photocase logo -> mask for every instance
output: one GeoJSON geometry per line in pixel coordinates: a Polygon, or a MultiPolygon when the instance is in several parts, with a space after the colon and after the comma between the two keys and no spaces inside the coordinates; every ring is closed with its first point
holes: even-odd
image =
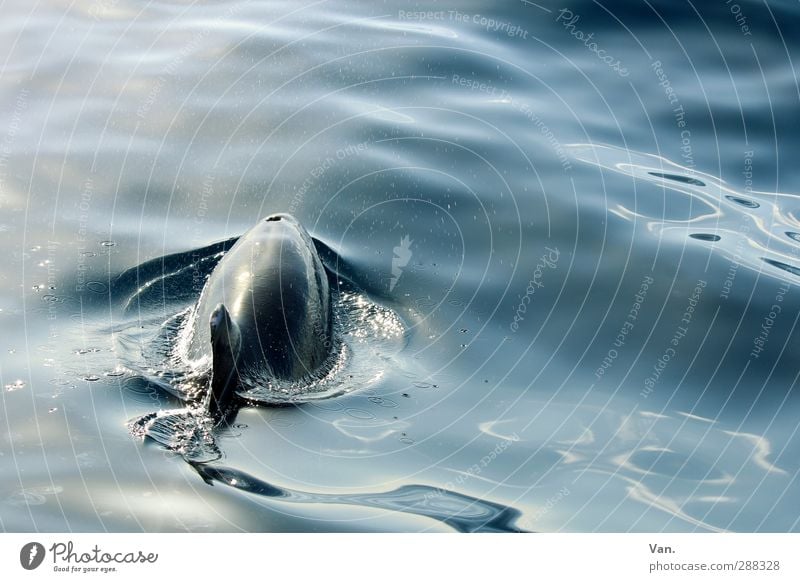
{"type": "Polygon", "coordinates": [[[30,542],[23,546],[20,552],[20,562],[23,568],[27,570],[33,570],[40,566],[45,557],[45,549],[43,545],[37,542],[30,542]]]}
{"type": "Polygon", "coordinates": [[[392,276],[390,280],[389,287],[390,292],[394,289],[403,271],[403,267],[407,266],[411,258],[412,254],[410,248],[413,241],[406,235],[401,240],[399,245],[393,248],[394,255],[392,259],[392,265],[391,270],[392,276]]]}

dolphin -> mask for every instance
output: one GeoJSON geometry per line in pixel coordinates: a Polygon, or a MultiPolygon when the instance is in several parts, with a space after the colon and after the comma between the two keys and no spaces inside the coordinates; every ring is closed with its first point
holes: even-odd
{"type": "Polygon", "coordinates": [[[293,381],[316,377],[329,361],[333,343],[330,290],[327,275],[312,238],[297,220],[288,214],[273,214],[261,220],[235,243],[214,268],[204,286],[193,315],[188,346],[189,361],[211,358],[211,381],[203,406],[211,415],[218,415],[230,408],[238,387],[267,385],[272,381],[293,381]]]}

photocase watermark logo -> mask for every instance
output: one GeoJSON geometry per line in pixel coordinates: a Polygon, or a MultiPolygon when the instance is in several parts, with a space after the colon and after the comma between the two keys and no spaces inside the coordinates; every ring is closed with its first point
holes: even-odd
{"type": "Polygon", "coordinates": [[[627,77],[629,73],[628,69],[622,65],[621,61],[608,53],[600,47],[592,32],[588,34],[575,27],[580,20],[582,16],[574,14],[569,8],[564,8],[558,11],[555,22],[560,22],[567,31],[575,38],[580,41],[600,60],[622,77],[627,77]]]}
{"type": "Polygon", "coordinates": [[[519,304],[516,309],[514,318],[510,325],[511,332],[517,332],[519,328],[519,324],[525,319],[528,307],[533,301],[536,290],[544,287],[543,280],[545,268],[556,269],[560,255],[560,251],[556,248],[545,247],[545,253],[543,253],[536,265],[532,276],[526,288],[526,293],[522,297],[519,304]]]}
{"type": "Polygon", "coordinates": [[[34,570],[43,564],[46,558],[50,558],[48,568],[57,573],[88,574],[99,573],[103,574],[118,572],[125,568],[156,563],[159,557],[159,553],[139,551],[106,551],[96,544],[90,548],[79,548],[71,541],[53,543],[47,550],[41,543],[31,542],[24,545],[20,551],[20,564],[26,570],[34,570]]]}
{"type": "Polygon", "coordinates": [[[20,562],[22,567],[27,570],[33,570],[39,567],[42,563],[45,557],[46,553],[44,546],[37,542],[30,542],[23,546],[20,552],[20,562]]]}
{"type": "Polygon", "coordinates": [[[412,256],[411,247],[413,242],[407,234],[401,240],[399,245],[393,248],[394,255],[392,261],[391,271],[392,275],[389,284],[389,291],[391,292],[394,288],[403,272],[403,268],[407,266],[412,256]]]}

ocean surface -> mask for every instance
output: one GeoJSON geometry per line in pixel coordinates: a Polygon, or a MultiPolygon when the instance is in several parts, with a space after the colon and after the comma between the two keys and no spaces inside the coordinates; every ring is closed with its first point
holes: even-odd
{"type": "Polygon", "coordinates": [[[800,163],[799,4],[787,1],[481,2],[195,2],[96,0],[10,2],[0,9],[0,530],[9,532],[312,531],[800,531],[800,357],[800,163]],[[298,406],[242,406],[231,425],[214,431],[218,456],[199,460],[130,433],[131,419],[183,405],[169,392],[175,377],[169,365],[175,322],[190,309],[226,242],[273,212],[290,212],[333,252],[352,289],[337,299],[352,348],[338,380],[346,393],[298,406]]]}

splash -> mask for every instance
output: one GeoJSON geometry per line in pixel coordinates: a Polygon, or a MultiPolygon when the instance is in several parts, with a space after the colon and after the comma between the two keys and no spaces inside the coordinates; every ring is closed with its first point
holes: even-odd
{"type": "MultiPolygon", "coordinates": [[[[210,355],[192,360],[187,353],[196,314],[195,305],[186,306],[187,295],[177,294],[171,304],[165,289],[186,287],[191,282],[195,290],[199,271],[203,282],[232,241],[226,241],[200,250],[150,261],[123,274],[118,281],[123,313],[128,315],[127,323],[120,324],[113,330],[116,343],[116,352],[127,370],[150,386],[185,403],[183,408],[161,410],[129,421],[128,428],[134,438],[149,438],[191,462],[209,462],[221,458],[215,435],[224,435],[232,417],[216,423],[206,413],[203,404],[211,376],[210,355]]],[[[372,301],[366,294],[339,280],[331,296],[335,339],[329,359],[316,374],[298,380],[286,381],[253,375],[254,379],[239,387],[237,394],[243,403],[278,405],[293,405],[318,401],[364,389],[379,381],[405,342],[406,327],[394,311],[372,301]]],[[[198,292],[187,298],[196,300],[198,292]]]]}

